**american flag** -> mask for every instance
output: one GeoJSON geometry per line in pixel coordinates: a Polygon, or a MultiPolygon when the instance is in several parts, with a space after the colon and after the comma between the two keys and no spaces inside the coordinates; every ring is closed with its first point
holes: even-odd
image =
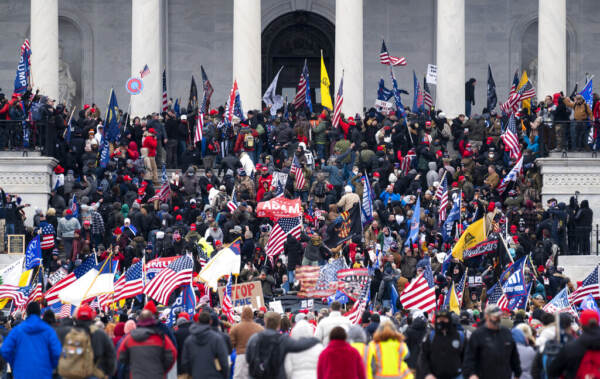
{"type": "Polygon", "coordinates": [[[6,285],[0,285],[0,299],[9,299],[13,301],[15,306],[21,306],[25,304],[28,298],[29,292],[29,287],[19,287],[19,286],[4,284],[6,285]]]}
{"type": "Polygon", "coordinates": [[[38,269],[37,275],[34,278],[32,284],[30,285],[31,289],[27,303],[40,300],[43,296],[43,269],[38,269]]]}
{"type": "Polygon", "coordinates": [[[140,78],[143,78],[149,74],[150,74],[150,70],[148,65],[146,64],[142,70],[140,72],[140,78]]]}
{"type": "Polygon", "coordinates": [[[437,189],[435,197],[439,200],[439,220],[440,222],[446,219],[447,215],[448,197],[448,185],[445,173],[444,176],[438,188],[437,189]]]}
{"type": "Polygon", "coordinates": [[[235,113],[235,109],[236,97],[239,94],[237,82],[235,79],[230,93],[230,95],[226,105],[225,116],[226,120],[227,120],[231,123],[232,120],[235,113]]]}
{"type": "Polygon", "coordinates": [[[421,110],[423,110],[424,106],[423,91],[414,71],[413,72],[414,82],[415,100],[413,106],[413,112],[417,112],[421,110]]]}
{"type": "Polygon", "coordinates": [[[426,81],[426,79],[424,79],[423,83],[424,105],[430,108],[430,109],[433,108],[434,104],[433,99],[431,95],[429,87],[426,81]]]}
{"type": "Polygon", "coordinates": [[[198,112],[196,119],[196,124],[194,136],[194,144],[195,144],[202,141],[203,137],[203,129],[204,119],[203,121],[204,114],[200,108],[198,112]]]}
{"type": "Polygon", "coordinates": [[[314,289],[319,279],[320,273],[320,266],[298,266],[296,269],[296,273],[295,278],[299,281],[301,290],[298,296],[306,295],[307,289],[314,289]]]}
{"type": "Polygon", "coordinates": [[[295,176],[295,187],[298,189],[302,189],[305,185],[305,180],[304,173],[295,153],[294,155],[290,169],[290,173],[293,173],[295,176]]]}
{"type": "Polygon", "coordinates": [[[227,204],[227,208],[229,209],[230,213],[232,213],[238,208],[238,204],[236,199],[235,188],[235,186],[232,192],[231,199],[227,204]]]}
{"type": "Polygon", "coordinates": [[[266,254],[272,262],[283,250],[285,242],[289,233],[297,239],[299,238],[302,230],[301,217],[284,218],[279,219],[275,224],[269,236],[267,244],[265,248],[266,254]]]}
{"type": "Polygon", "coordinates": [[[401,169],[404,175],[407,175],[410,170],[411,170],[413,161],[416,157],[416,152],[414,148],[409,150],[405,156],[401,159],[401,169]]]}
{"type": "Polygon", "coordinates": [[[71,317],[73,312],[74,308],[71,304],[63,304],[60,309],[60,311],[56,314],[57,318],[66,318],[71,317]]]}
{"type": "Polygon", "coordinates": [[[405,309],[419,309],[425,312],[433,311],[436,307],[435,283],[433,278],[433,274],[431,270],[431,266],[427,264],[423,272],[416,277],[412,282],[407,285],[400,295],[400,301],[405,309]]]}
{"type": "Polygon", "coordinates": [[[502,309],[507,309],[509,303],[500,283],[496,283],[495,285],[488,289],[487,294],[487,305],[494,304],[498,305],[502,309]]]}
{"type": "Polygon", "coordinates": [[[167,111],[168,107],[167,87],[166,67],[163,71],[162,78],[162,91],[163,89],[162,96],[162,111],[165,112],[167,111]]]}
{"type": "Polygon", "coordinates": [[[158,198],[163,202],[167,201],[171,193],[170,187],[170,183],[169,183],[166,171],[166,167],[164,164],[162,168],[161,183],[162,183],[158,193],[158,198]]]}
{"type": "Polygon", "coordinates": [[[113,301],[118,301],[142,294],[144,289],[143,266],[143,262],[139,261],[131,266],[114,284],[114,297],[113,301]]]}
{"type": "Polygon", "coordinates": [[[210,101],[211,97],[214,92],[214,90],[212,86],[202,65],[201,66],[201,70],[203,90],[203,98],[202,105],[201,109],[203,113],[208,113],[208,109],[210,106],[210,101]]]}
{"type": "Polygon", "coordinates": [[[514,76],[508,96],[507,101],[503,103],[500,107],[501,111],[507,114],[515,112],[518,101],[516,90],[519,82],[518,69],[514,72],[514,76]]]}
{"type": "Polygon", "coordinates": [[[511,92],[508,99],[505,103],[501,105],[501,110],[506,114],[513,113],[517,110],[519,102],[534,97],[536,94],[535,89],[531,82],[527,81],[522,87],[513,91],[513,87],[517,88],[516,87],[519,83],[517,73],[515,73],[515,79],[517,80],[516,85],[513,80],[513,84],[511,88],[511,92]]]}
{"type": "Polygon", "coordinates": [[[202,268],[208,263],[209,259],[209,258],[204,249],[202,246],[203,245],[198,245],[198,252],[197,250],[198,256],[198,260],[200,264],[201,268],[202,268]]]}
{"type": "Polygon", "coordinates": [[[169,297],[174,290],[180,286],[190,284],[192,280],[193,268],[194,265],[192,259],[188,256],[182,256],[170,264],[156,275],[146,286],[144,292],[149,296],[161,304],[168,305],[169,297]]]}
{"type": "Polygon", "coordinates": [[[49,289],[48,289],[44,295],[48,305],[56,303],[60,301],[58,294],[62,289],[66,288],[86,273],[91,269],[97,264],[95,255],[91,254],[82,264],[74,269],[73,272],[68,275],[64,278],[59,281],[53,286],[49,289]]]}
{"type": "Polygon", "coordinates": [[[569,300],[568,289],[566,286],[565,288],[555,295],[553,299],[543,307],[543,310],[548,313],[569,313],[578,319],[578,314],[573,308],[569,300]]]}
{"type": "Polygon", "coordinates": [[[497,188],[498,194],[502,195],[506,189],[509,183],[509,182],[514,181],[516,182],[518,175],[522,174],[522,170],[523,158],[522,156],[517,162],[515,165],[508,174],[504,177],[502,181],[497,188]]]}
{"type": "Polygon", "coordinates": [[[21,53],[23,53],[25,51],[29,51],[31,50],[30,45],[30,43],[28,39],[25,39],[25,40],[21,47],[21,53]]]}
{"type": "Polygon", "coordinates": [[[223,313],[227,316],[228,322],[233,324],[235,322],[234,317],[234,312],[232,300],[232,285],[231,281],[232,275],[229,275],[228,281],[223,294],[222,309],[223,313]]]}
{"type": "Polygon", "coordinates": [[[568,296],[572,304],[580,303],[587,295],[592,295],[596,300],[600,300],[600,295],[599,272],[600,266],[596,266],[590,274],[585,278],[580,286],[572,293],[568,296]]]}
{"type": "Polygon", "coordinates": [[[79,208],[76,196],[74,193],[72,200],[70,208],[69,208],[72,212],[73,217],[78,218],[79,215],[78,210],[79,212],[79,208]]]}
{"type": "Polygon", "coordinates": [[[332,126],[334,129],[338,127],[341,117],[341,109],[343,102],[344,98],[343,97],[343,76],[342,76],[339,87],[335,102],[334,110],[334,114],[332,124],[332,126]]]}
{"type": "Polygon", "coordinates": [[[517,159],[521,156],[521,152],[519,143],[519,139],[517,134],[516,125],[514,114],[511,114],[508,124],[504,132],[501,137],[505,144],[509,149],[511,159],[517,159]]]}
{"type": "Polygon", "coordinates": [[[301,74],[293,104],[296,109],[300,108],[304,104],[306,104],[312,112],[312,104],[310,98],[310,93],[309,76],[307,64],[307,61],[305,60],[304,66],[301,74]]]}
{"type": "Polygon", "coordinates": [[[362,318],[362,316],[365,311],[370,299],[370,290],[371,280],[369,277],[367,285],[364,286],[360,297],[354,304],[350,311],[343,315],[348,318],[353,325],[359,324],[362,318]]]}
{"type": "Polygon", "coordinates": [[[459,303],[460,306],[462,306],[463,297],[467,276],[467,270],[465,270],[462,277],[459,282],[455,287],[456,293],[459,303]]]}
{"type": "Polygon", "coordinates": [[[384,40],[383,39],[380,54],[380,62],[385,65],[398,66],[406,66],[407,62],[405,57],[396,57],[389,55],[386,45],[384,40]]]}
{"type": "Polygon", "coordinates": [[[53,249],[55,246],[54,234],[55,232],[53,225],[49,223],[45,222],[41,228],[41,249],[53,249]]]}

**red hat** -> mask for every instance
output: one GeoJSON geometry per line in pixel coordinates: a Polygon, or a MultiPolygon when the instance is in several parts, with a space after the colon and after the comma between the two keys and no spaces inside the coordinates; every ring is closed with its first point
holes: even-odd
{"type": "Polygon", "coordinates": [[[266,166],[262,166],[262,168],[261,168],[263,172],[268,172],[269,168],[266,166]]]}
{"type": "Polygon", "coordinates": [[[66,215],[73,215],[73,213],[71,209],[67,209],[66,211],[66,215]]]}
{"type": "Polygon", "coordinates": [[[61,165],[57,165],[54,169],[54,171],[56,174],[60,174],[64,173],[64,169],[61,165]]]}
{"type": "Polygon", "coordinates": [[[264,306],[262,306],[258,309],[263,312],[267,312],[267,308],[264,306]]]}
{"type": "Polygon", "coordinates": [[[351,125],[355,126],[356,124],[356,123],[353,117],[349,117],[348,119],[348,123],[351,125]]]}
{"type": "Polygon", "coordinates": [[[330,183],[327,184],[327,188],[329,191],[333,190],[334,187],[332,187],[334,186],[330,183]]]}
{"type": "Polygon", "coordinates": [[[180,209],[178,206],[174,206],[173,211],[176,212],[180,209]]]}
{"type": "Polygon", "coordinates": [[[79,320],[83,320],[88,321],[92,320],[96,317],[96,313],[89,305],[85,304],[83,304],[77,309],[76,314],[76,319],[79,320]]]}
{"type": "Polygon", "coordinates": [[[412,248],[418,248],[418,244],[414,243],[412,244],[412,248]]]}
{"type": "Polygon", "coordinates": [[[426,121],[425,124],[425,126],[431,126],[431,121],[426,121]]]}
{"type": "Polygon", "coordinates": [[[436,153],[436,156],[438,159],[442,157],[443,156],[443,152],[440,150],[439,149],[436,153]]]}
{"type": "Polygon", "coordinates": [[[589,325],[592,320],[595,320],[596,325],[600,322],[598,313],[597,312],[593,310],[588,309],[581,312],[580,317],[581,325],[585,327],[589,325]]]}
{"type": "Polygon", "coordinates": [[[543,265],[539,265],[537,268],[537,270],[539,273],[543,273],[545,269],[543,265]]]}
{"type": "Polygon", "coordinates": [[[149,127],[148,132],[152,134],[156,134],[156,132],[154,128],[150,128],[149,127]]]}
{"type": "Polygon", "coordinates": [[[517,231],[517,226],[513,224],[513,225],[510,226],[510,232],[512,233],[516,233],[517,231]]]}
{"type": "Polygon", "coordinates": [[[377,151],[383,151],[384,149],[385,148],[381,145],[380,145],[378,146],[377,147],[377,151]]]}
{"type": "Polygon", "coordinates": [[[206,188],[207,192],[211,190],[213,187],[213,185],[209,183],[206,188]]]}
{"type": "Polygon", "coordinates": [[[319,115],[319,119],[323,119],[322,120],[326,119],[326,116],[325,112],[323,112],[319,115]]]}
{"type": "Polygon", "coordinates": [[[189,321],[190,319],[190,315],[186,312],[182,312],[178,314],[178,318],[184,318],[189,321]]]}
{"type": "Polygon", "coordinates": [[[215,243],[216,248],[217,246],[221,246],[222,244],[223,243],[219,240],[216,240],[215,243]]]}
{"type": "Polygon", "coordinates": [[[514,237],[513,235],[513,240],[517,245],[519,242],[519,240],[517,235],[516,235],[514,237]]]}
{"type": "Polygon", "coordinates": [[[486,141],[488,145],[493,143],[493,137],[488,137],[486,141]]]}
{"type": "Polygon", "coordinates": [[[217,113],[219,112],[215,109],[211,109],[209,112],[209,115],[212,116],[219,114],[217,113]]]}
{"type": "Polygon", "coordinates": [[[182,214],[181,216],[180,214],[176,216],[176,221],[181,221],[182,219],[182,214]]]}
{"type": "Polygon", "coordinates": [[[190,225],[190,230],[195,231],[197,230],[197,227],[195,223],[190,225]]]}
{"type": "Polygon", "coordinates": [[[458,181],[460,182],[465,181],[465,176],[461,175],[460,177],[459,175],[458,181]]]}
{"type": "Polygon", "coordinates": [[[373,177],[378,177],[379,179],[380,175],[379,172],[374,172],[373,175],[373,177]]]}
{"type": "Polygon", "coordinates": [[[495,202],[491,201],[488,205],[487,211],[489,212],[493,212],[495,209],[495,202]]]}
{"type": "Polygon", "coordinates": [[[452,187],[456,188],[457,186],[458,188],[458,183],[457,182],[453,182],[452,185],[452,187]]]}
{"type": "Polygon", "coordinates": [[[82,223],[85,225],[90,225],[90,221],[88,220],[86,220],[82,223]]]}
{"type": "Polygon", "coordinates": [[[138,195],[143,195],[145,192],[145,188],[139,188],[138,191],[138,195]]]}
{"type": "Polygon", "coordinates": [[[84,110],[86,110],[90,108],[90,105],[89,104],[85,104],[83,107],[84,110]]]}
{"type": "Polygon", "coordinates": [[[151,300],[144,306],[143,310],[147,310],[151,312],[152,314],[156,314],[157,313],[157,309],[155,303],[151,300]]]}
{"type": "Polygon", "coordinates": [[[117,235],[121,235],[122,234],[122,230],[118,227],[113,231],[113,234],[117,235]]]}
{"type": "Polygon", "coordinates": [[[128,175],[124,175],[123,178],[124,181],[132,181],[132,178],[128,175]]]}

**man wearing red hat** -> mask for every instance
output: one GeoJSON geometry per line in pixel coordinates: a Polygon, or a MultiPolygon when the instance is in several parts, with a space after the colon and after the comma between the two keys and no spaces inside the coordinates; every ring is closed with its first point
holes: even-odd
{"type": "Polygon", "coordinates": [[[158,143],[156,137],[156,132],[154,128],[149,128],[145,134],[142,143],[141,156],[149,158],[152,174],[152,180],[156,183],[158,183],[158,173],[156,161],[156,155],[158,143]]]}
{"type": "Polygon", "coordinates": [[[160,379],[164,378],[176,362],[177,356],[177,351],[170,337],[166,335],[163,329],[159,325],[155,317],[157,310],[155,304],[150,300],[145,306],[140,315],[137,324],[137,328],[131,331],[129,335],[125,336],[117,353],[119,361],[129,367],[131,378],[160,379]]]}

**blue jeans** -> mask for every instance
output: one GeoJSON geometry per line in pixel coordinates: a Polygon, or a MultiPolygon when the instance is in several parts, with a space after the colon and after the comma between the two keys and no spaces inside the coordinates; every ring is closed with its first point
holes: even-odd
{"type": "Polygon", "coordinates": [[[326,145],[324,144],[316,144],[316,146],[317,156],[320,161],[320,159],[324,159],[326,158],[325,155],[326,145]]]}
{"type": "Polygon", "coordinates": [[[292,271],[288,271],[288,282],[291,284],[293,284],[295,280],[295,272],[293,269],[292,271]]]}
{"type": "Polygon", "coordinates": [[[5,226],[5,234],[7,235],[11,234],[15,234],[15,224],[11,223],[7,223],[5,226]]]}
{"type": "Polygon", "coordinates": [[[467,100],[466,102],[465,100],[465,115],[468,117],[472,116],[471,115],[471,102],[467,100]]]}

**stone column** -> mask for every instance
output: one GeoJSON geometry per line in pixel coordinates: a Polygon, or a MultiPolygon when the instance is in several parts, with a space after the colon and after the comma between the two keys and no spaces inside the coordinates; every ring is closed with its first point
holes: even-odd
{"type": "Polygon", "coordinates": [[[237,80],[240,95],[244,112],[254,109],[261,109],[261,98],[262,100],[261,82],[261,0],[234,0],[233,9],[233,80],[237,80]]]}
{"type": "Polygon", "coordinates": [[[353,117],[357,113],[362,113],[364,105],[363,80],[363,0],[336,0],[335,49],[335,81],[334,85],[330,87],[333,102],[335,107],[335,97],[337,93],[342,75],[344,76],[343,91],[344,99],[342,107],[342,112],[347,117],[353,117]]]}
{"type": "Polygon", "coordinates": [[[31,0],[30,24],[31,38],[31,47],[32,51],[31,60],[32,81],[34,90],[39,89],[42,94],[54,99],[58,99],[59,95],[58,77],[59,67],[58,18],[58,0],[31,0]]]}
{"type": "Polygon", "coordinates": [[[437,0],[437,41],[436,46],[437,68],[438,75],[436,93],[436,107],[444,111],[449,119],[465,112],[465,0],[437,0]]]}
{"type": "Polygon", "coordinates": [[[562,91],[566,91],[567,62],[566,5],[566,0],[539,0],[538,39],[538,72],[537,95],[538,99],[542,99],[547,95],[562,91]]]}
{"type": "MultiPolygon", "coordinates": [[[[131,96],[131,116],[144,116],[156,112],[160,112],[162,108],[162,74],[164,68],[161,63],[161,26],[161,0],[132,0],[132,18],[131,29],[132,41],[131,72],[132,77],[139,77],[139,73],[147,63],[151,73],[143,78],[143,90],[141,94],[131,96]]],[[[122,104],[126,104],[125,100],[122,104]]]]}

